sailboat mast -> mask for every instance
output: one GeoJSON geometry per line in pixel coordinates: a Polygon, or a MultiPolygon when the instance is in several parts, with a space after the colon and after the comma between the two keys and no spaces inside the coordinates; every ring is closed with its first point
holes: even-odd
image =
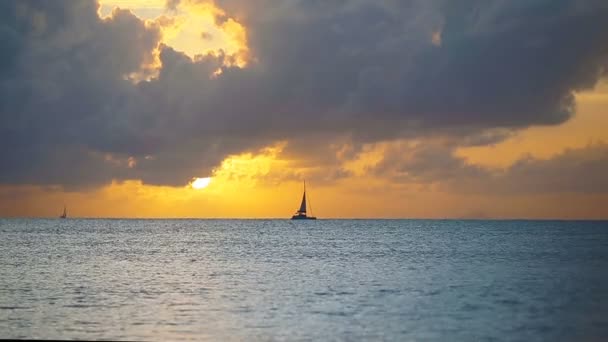
{"type": "Polygon", "coordinates": [[[310,208],[310,213],[313,217],[314,215],[314,214],[312,206],[310,199],[309,197],[308,199],[308,205],[310,208]]]}
{"type": "Polygon", "coordinates": [[[304,192],[303,194],[305,206],[305,212],[307,211],[306,198],[306,184],[305,179],[303,180],[304,184],[304,192]]]}
{"type": "MultiPolygon", "coordinates": [[[[310,203],[310,199],[309,196],[306,200],[308,208],[309,207],[310,207],[310,211],[311,215],[313,215],[313,211],[311,201],[310,203]]],[[[304,179],[304,197],[306,197],[306,183],[304,179]]]]}
{"type": "MultiPolygon", "coordinates": [[[[306,202],[306,178],[304,181],[304,202],[306,202]]],[[[303,208],[307,210],[309,208],[303,208]]]]}

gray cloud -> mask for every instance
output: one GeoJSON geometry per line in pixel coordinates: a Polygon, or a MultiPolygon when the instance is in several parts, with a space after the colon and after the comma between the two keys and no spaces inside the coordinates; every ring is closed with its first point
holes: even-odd
{"type": "MultiPolygon", "coordinates": [[[[488,188],[507,194],[518,193],[578,193],[595,194],[608,192],[608,179],[605,174],[608,169],[608,145],[601,143],[584,148],[570,149],[548,160],[541,160],[529,157],[519,161],[507,169],[505,173],[489,180],[488,188]]],[[[480,187],[481,183],[477,187],[480,192],[480,187]]]]}
{"type": "Polygon", "coordinates": [[[375,174],[388,177],[399,183],[435,184],[441,191],[463,193],[505,195],[559,193],[572,193],[599,194],[608,192],[608,179],[605,174],[608,169],[608,145],[604,143],[597,143],[581,148],[569,149],[549,159],[540,159],[528,156],[519,160],[506,169],[490,169],[470,164],[463,158],[455,155],[453,147],[437,144],[427,144],[408,147],[396,146],[388,151],[381,162],[372,169],[375,174]]]}
{"type": "Polygon", "coordinates": [[[161,35],[156,27],[148,27],[128,11],[116,11],[112,19],[101,21],[96,15],[96,3],[88,1],[7,1],[0,4],[1,25],[0,34],[10,36],[16,42],[11,49],[3,49],[3,59],[11,62],[0,79],[0,95],[2,99],[0,110],[0,155],[5,165],[0,173],[0,182],[67,184],[100,183],[112,178],[114,174],[102,159],[95,157],[102,152],[118,151],[121,144],[127,144],[134,138],[131,133],[138,128],[130,126],[131,119],[117,115],[114,105],[134,95],[133,87],[123,76],[138,69],[142,63],[152,58],[151,54],[161,35]],[[111,171],[102,174],[100,170],[111,171]]]}
{"type": "MultiPolygon", "coordinates": [[[[568,120],[574,109],[572,90],[591,87],[605,71],[608,6],[600,2],[546,1],[540,2],[476,1],[455,2],[449,1],[370,1],[324,2],[284,2],[270,10],[263,6],[252,7],[250,17],[245,16],[254,52],[265,65],[273,70],[269,86],[275,86],[276,101],[290,99],[296,107],[305,107],[322,113],[326,123],[343,119],[355,119],[372,124],[378,135],[401,134],[403,130],[452,126],[497,127],[521,127],[533,124],[556,124],[568,120]],[[431,42],[432,32],[442,31],[442,45],[437,47],[431,42]]],[[[229,8],[241,7],[242,1],[219,1],[229,8]]],[[[357,131],[370,136],[369,125],[357,131]]]]}
{"type": "MultiPolygon", "coordinates": [[[[227,56],[204,56],[194,60],[160,43],[160,27],[145,24],[125,9],[104,20],[97,18],[96,4],[90,1],[23,1],[0,1],[0,40],[4,44],[0,57],[0,156],[4,165],[0,171],[0,183],[58,184],[75,187],[101,184],[113,179],[141,179],[146,183],[179,185],[194,176],[206,176],[227,154],[255,150],[276,140],[290,140],[290,150],[304,158],[319,154],[335,138],[349,137],[355,146],[368,142],[442,135],[453,137],[462,146],[493,144],[509,136],[513,130],[532,125],[549,125],[564,122],[575,112],[572,91],[590,88],[605,74],[608,58],[608,5],[600,1],[551,1],[529,2],[495,1],[267,1],[217,0],[229,17],[237,18],[247,27],[250,50],[256,61],[244,69],[222,66],[227,56]],[[157,78],[136,83],[124,78],[152,60],[155,48],[160,47],[162,66],[157,78]],[[133,157],[137,164],[109,162],[108,155],[117,161],[133,157]],[[216,78],[208,77],[221,66],[224,72],[216,78]],[[322,139],[311,145],[310,136],[322,139]]],[[[440,164],[436,173],[459,167],[455,164],[440,164]]],[[[445,163],[455,163],[447,154],[436,158],[445,163]]],[[[421,165],[409,164],[409,172],[426,169],[421,165]]],[[[178,1],[170,1],[171,8],[178,6],[178,1]]],[[[442,151],[426,151],[431,156],[442,151]]]]}

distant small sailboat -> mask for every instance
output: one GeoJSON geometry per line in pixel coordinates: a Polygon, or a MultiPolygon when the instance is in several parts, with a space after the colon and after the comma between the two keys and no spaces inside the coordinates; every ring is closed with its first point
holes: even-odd
{"type": "Polygon", "coordinates": [[[59,218],[63,219],[67,218],[67,213],[65,205],[64,206],[63,212],[59,217],[59,218]]]}
{"type": "Polygon", "coordinates": [[[304,180],[304,191],[300,207],[298,211],[293,215],[291,219],[294,220],[302,220],[300,219],[307,220],[312,220],[316,219],[316,217],[307,215],[307,211],[306,190],[306,184],[304,180]]]}

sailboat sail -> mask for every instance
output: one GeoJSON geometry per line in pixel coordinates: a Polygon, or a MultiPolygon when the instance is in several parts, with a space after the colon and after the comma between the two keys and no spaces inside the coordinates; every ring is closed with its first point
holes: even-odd
{"type": "Polygon", "coordinates": [[[307,209],[306,200],[306,192],[304,192],[301,204],[299,209],[298,212],[302,213],[306,213],[306,207],[307,209]]]}

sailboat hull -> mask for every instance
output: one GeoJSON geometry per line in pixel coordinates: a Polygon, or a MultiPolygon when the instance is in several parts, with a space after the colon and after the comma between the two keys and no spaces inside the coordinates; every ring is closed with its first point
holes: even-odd
{"type": "Polygon", "coordinates": [[[291,219],[294,220],[316,220],[316,217],[311,216],[297,215],[293,215],[291,219]]]}

